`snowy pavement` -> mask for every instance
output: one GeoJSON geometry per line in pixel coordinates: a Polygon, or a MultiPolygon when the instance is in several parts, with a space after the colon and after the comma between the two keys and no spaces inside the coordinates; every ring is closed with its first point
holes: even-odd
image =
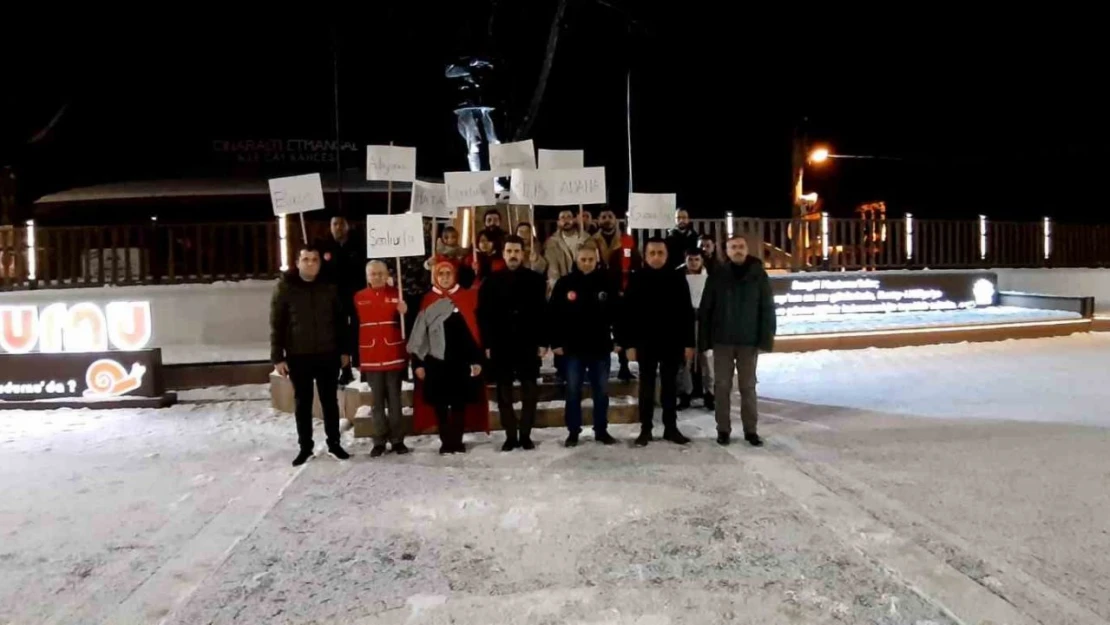
{"type": "Polygon", "coordinates": [[[0,412],[0,623],[165,623],[556,624],[875,623],[917,625],[993,622],[1093,625],[1110,621],[1110,491],[1110,438],[1105,371],[1110,370],[1110,334],[1024,341],[764,356],[760,368],[765,449],[715,446],[713,417],[699,408],[682,413],[683,429],[697,439],[686,449],[659,442],[641,450],[630,446],[635,426],[613,427],[625,444],[606,449],[588,440],[574,451],[561,448],[562,430],[540,430],[536,452],[498,453],[501,435],[467,435],[474,451],[464,456],[439,457],[432,437],[413,438],[414,455],[369,461],[369,443],[344,437],[356,458],[346,464],[319,457],[298,470],[288,466],[296,445],[292,418],[270,410],[266,385],[185,392],[182,404],[163,410],[0,412]]]}

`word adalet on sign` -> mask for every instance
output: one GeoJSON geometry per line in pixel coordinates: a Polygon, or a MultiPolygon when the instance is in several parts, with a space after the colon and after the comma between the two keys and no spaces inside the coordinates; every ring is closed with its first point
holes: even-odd
{"type": "Polygon", "coordinates": [[[604,204],[607,200],[604,167],[588,167],[590,168],[546,170],[529,170],[513,169],[511,179],[511,202],[519,204],[566,206],[589,204],[604,204]]]}
{"type": "Polygon", "coordinates": [[[77,353],[107,351],[109,347],[121,351],[137,351],[145,348],[151,339],[152,329],[150,306],[148,301],[120,301],[107,303],[103,308],[89,301],[68,306],[63,303],[53,303],[40,308],[35,305],[0,305],[0,352],[11,354],[26,354],[36,350],[41,353],[77,353]]]}

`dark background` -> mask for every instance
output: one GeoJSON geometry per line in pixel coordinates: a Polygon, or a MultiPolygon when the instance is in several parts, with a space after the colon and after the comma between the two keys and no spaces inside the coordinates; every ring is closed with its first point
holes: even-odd
{"type": "MultiPolygon", "coordinates": [[[[837,153],[894,157],[893,161],[834,161],[806,170],[806,191],[817,191],[833,216],[848,216],[859,202],[885,200],[894,215],[909,211],[920,217],[968,217],[984,213],[995,219],[1033,220],[1048,214],[1061,221],[1104,221],[1105,56],[1093,16],[955,9],[902,7],[848,15],[838,7],[767,10],[695,1],[648,6],[632,1],[568,0],[546,95],[530,135],[540,148],[585,148],[587,165],[606,165],[612,206],[623,209],[628,185],[625,76],[632,68],[632,171],[637,192],[677,192],[680,204],[699,216],[790,216],[792,136],[801,127],[812,144],[827,144],[837,153]]],[[[210,16],[99,20],[62,25],[43,20],[6,20],[1,73],[0,164],[15,168],[21,205],[47,193],[92,184],[141,179],[251,177],[334,170],[334,163],[247,165],[212,147],[217,139],[334,139],[333,46],[338,42],[339,107],[342,139],[356,143],[359,151],[344,153],[344,167],[363,168],[366,143],[416,145],[420,176],[432,179],[466,166],[464,145],[455,128],[455,93],[443,74],[445,64],[462,54],[491,55],[498,67],[490,96],[497,101],[501,139],[510,139],[533,94],[557,0],[489,0],[453,4],[413,1],[357,11],[324,5],[302,8],[278,18],[210,16]]]]}

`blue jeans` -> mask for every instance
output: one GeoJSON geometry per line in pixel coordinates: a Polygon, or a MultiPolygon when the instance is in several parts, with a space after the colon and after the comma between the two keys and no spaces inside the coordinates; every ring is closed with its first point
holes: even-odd
{"type": "Polygon", "coordinates": [[[587,375],[591,388],[593,404],[593,428],[596,433],[606,432],[608,423],[607,418],[609,399],[607,393],[607,388],[610,370],[610,358],[607,353],[603,358],[595,359],[567,356],[565,422],[570,433],[580,433],[582,424],[582,384],[587,375]]]}

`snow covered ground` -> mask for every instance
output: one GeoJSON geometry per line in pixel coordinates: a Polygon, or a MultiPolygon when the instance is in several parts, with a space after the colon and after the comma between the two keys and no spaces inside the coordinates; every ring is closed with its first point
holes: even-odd
{"type": "Polygon", "coordinates": [[[1110,370],[1110,335],[1079,335],[1065,338],[896,349],[766,355],[760,365],[765,450],[715,446],[713,417],[699,408],[682,414],[683,429],[697,440],[686,449],[660,442],[641,450],[629,446],[635,426],[612,428],[626,444],[607,449],[589,442],[571,451],[560,446],[563,430],[540,430],[536,452],[498,453],[501,434],[466,436],[474,450],[465,456],[439,457],[435,438],[413,438],[414,455],[368,460],[369,441],[344,438],[355,458],[346,464],[319,457],[298,470],[288,466],[296,447],[292,417],[270,410],[267,385],[186,391],[177,406],[162,410],[0,412],[0,623],[343,623],[608,624],[631,625],[824,623],[934,625],[979,622],[1095,625],[1110,620],[1110,492],[1110,422],[1105,371],[1110,370]]]}

